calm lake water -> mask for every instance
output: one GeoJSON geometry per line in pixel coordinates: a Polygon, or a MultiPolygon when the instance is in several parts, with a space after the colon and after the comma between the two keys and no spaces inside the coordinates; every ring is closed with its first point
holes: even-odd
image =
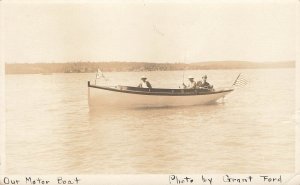
{"type": "MultiPolygon", "coordinates": [[[[145,173],[281,173],[290,173],[294,171],[295,153],[295,69],[263,69],[261,70],[227,70],[185,71],[184,76],[193,75],[199,80],[203,74],[208,74],[208,81],[216,87],[230,86],[240,71],[250,82],[247,86],[237,89],[226,97],[224,103],[220,102],[214,105],[159,108],[121,109],[114,107],[102,107],[90,109],[88,105],[87,94],[87,80],[94,80],[95,74],[6,75],[6,173],[11,174],[50,174],[145,173]]],[[[173,71],[171,72],[113,72],[104,74],[110,79],[109,84],[138,85],[140,76],[146,75],[154,87],[171,87],[176,88],[182,83],[183,71],[173,71]]]]}

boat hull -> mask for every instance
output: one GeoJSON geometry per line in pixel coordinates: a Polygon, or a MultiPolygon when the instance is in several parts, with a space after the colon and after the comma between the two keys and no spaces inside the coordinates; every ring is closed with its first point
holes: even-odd
{"type": "Polygon", "coordinates": [[[129,107],[158,107],[179,106],[202,105],[211,104],[224,97],[228,94],[234,90],[230,89],[225,90],[217,91],[211,93],[197,94],[193,95],[189,94],[156,94],[148,93],[130,92],[126,92],[120,91],[116,88],[117,89],[110,89],[100,88],[88,86],[89,106],[106,106],[129,107]]]}

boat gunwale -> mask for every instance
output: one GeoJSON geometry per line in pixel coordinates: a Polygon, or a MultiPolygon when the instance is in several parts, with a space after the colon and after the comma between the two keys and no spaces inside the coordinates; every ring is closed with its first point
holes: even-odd
{"type": "MultiPolygon", "coordinates": [[[[184,92],[184,91],[188,89],[163,89],[165,90],[171,90],[169,91],[176,90],[183,90],[183,92],[178,93],[179,92],[174,93],[170,92],[162,92],[144,91],[138,91],[122,89],[118,89],[114,87],[114,88],[106,86],[102,86],[92,85],[88,82],[88,87],[111,91],[123,93],[134,94],[145,95],[164,96],[193,96],[206,95],[217,94],[221,93],[232,92],[234,89],[221,90],[217,91],[207,91],[202,92],[196,89],[195,90],[197,91],[191,91],[191,90],[187,93],[184,92]]],[[[119,86],[122,87],[132,87],[130,86],[119,86]]],[[[163,88],[151,88],[154,89],[161,89],[163,88]]]]}

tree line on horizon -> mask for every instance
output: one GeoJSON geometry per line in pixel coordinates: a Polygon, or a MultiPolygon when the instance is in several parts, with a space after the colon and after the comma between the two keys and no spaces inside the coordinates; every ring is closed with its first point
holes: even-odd
{"type": "Polygon", "coordinates": [[[59,63],[5,63],[5,70],[6,74],[23,74],[64,73],[90,73],[95,72],[99,69],[105,72],[130,71],[163,71],[186,70],[198,70],[221,69],[242,69],[265,68],[295,68],[295,61],[279,62],[266,62],[258,63],[254,62],[234,61],[222,61],[218,62],[210,62],[188,63],[158,63],[136,62],[81,62],[59,63]]]}

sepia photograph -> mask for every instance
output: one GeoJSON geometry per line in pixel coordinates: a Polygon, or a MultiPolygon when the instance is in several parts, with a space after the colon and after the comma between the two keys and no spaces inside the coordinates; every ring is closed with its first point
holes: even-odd
{"type": "Polygon", "coordinates": [[[3,138],[3,151],[1,151],[1,169],[4,175],[55,175],[142,174],[295,174],[296,164],[296,38],[298,1],[185,1],[181,0],[171,1],[138,0],[118,1],[9,1],[1,0],[1,69],[5,73],[3,77],[4,98],[2,102],[4,113],[1,129],[3,138]]]}

